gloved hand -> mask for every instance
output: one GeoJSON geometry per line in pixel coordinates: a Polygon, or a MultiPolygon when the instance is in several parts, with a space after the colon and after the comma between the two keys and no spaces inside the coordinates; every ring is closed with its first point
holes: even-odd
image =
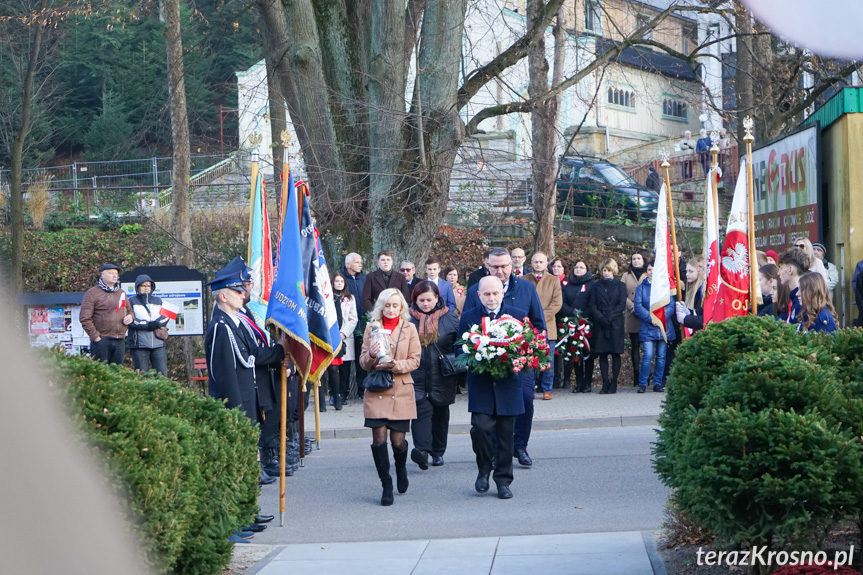
{"type": "Polygon", "coordinates": [[[153,331],[163,326],[157,321],[149,321],[147,325],[147,330],[152,331],[153,331]]]}
{"type": "Polygon", "coordinates": [[[686,306],[683,302],[676,302],[675,306],[676,314],[677,319],[679,324],[683,325],[684,319],[688,314],[688,310],[686,306]]]}

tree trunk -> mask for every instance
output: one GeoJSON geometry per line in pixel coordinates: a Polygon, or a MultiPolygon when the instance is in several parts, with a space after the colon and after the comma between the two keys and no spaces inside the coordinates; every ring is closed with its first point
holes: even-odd
{"type": "MultiPolygon", "coordinates": [[[[751,36],[742,35],[737,38],[737,68],[735,76],[736,100],[738,113],[737,124],[737,141],[742,143],[745,133],[742,120],[745,116],[752,115],[754,111],[754,103],[752,69],[752,40],[751,36]]],[[[736,28],[739,33],[745,33],[751,30],[750,16],[747,8],[738,1],[735,4],[735,16],[736,28]]]]}
{"type": "MultiPolygon", "coordinates": [[[[557,147],[557,133],[556,128],[558,108],[558,97],[550,97],[537,103],[531,111],[531,129],[533,145],[532,172],[533,176],[535,233],[534,238],[534,251],[541,251],[551,259],[554,255],[554,221],[556,205],[557,147]]],[[[528,56],[529,80],[528,92],[530,98],[538,98],[549,90],[549,66],[546,58],[544,35],[540,33],[531,44],[528,56]]],[[[563,66],[563,27],[559,20],[555,27],[555,64],[563,66]]],[[[528,0],[527,13],[528,27],[535,22],[544,4],[543,0],[528,0]]],[[[562,75],[562,71],[555,70],[556,75],[562,75]]]]}
{"type": "MultiPolygon", "coordinates": [[[[30,50],[28,61],[21,92],[21,101],[20,124],[13,140],[11,157],[10,200],[12,227],[12,252],[11,256],[12,274],[12,288],[16,294],[23,291],[24,220],[24,202],[22,184],[23,156],[24,145],[30,131],[33,100],[33,86],[40,55],[45,23],[37,20],[32,23],[30,50]]],[[[40,13],[45,13],[47,6],[47,0],[41,0],[40,13]]]]}
{"type": "Polygon", "coordinates": [[[284,100],[278,78],[275,73],[276,64],[272,59],[272,54],[268,52],[265,54],[268,91],[268,106],[271,130],[273,165],[274,187],[277,191],[275,197],[280,197],[280,185],[283,169],[284,147],[281,140],[282,132],[287,130],[287,124],[284,100]]]}
{"type": "Polygon", "coordinates": [[[172,214],[171,223],[174,240],[174,255],[176,265],[194,266],[191,234],[189,200],[190,154],[190,142],[185,90],[180,8],[179,0],[164,0],[165,26],[163,33],[165,41],[167,63],[169,107],[171,120],[173,152],[172,195],[172,214]]]}

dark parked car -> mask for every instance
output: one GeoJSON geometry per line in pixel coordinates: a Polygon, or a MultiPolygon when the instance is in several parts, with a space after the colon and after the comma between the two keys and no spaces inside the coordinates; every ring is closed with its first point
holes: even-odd
{"type": "Polygon", "coordinates": [[[643,219],[655,219],[659,197],[657,193],[638,183],[617,165],[602,159],[582,157],[563,157],[557,181],[558,212],[562,214],[606,218],[622,215],[632,220],[643,219]]]}

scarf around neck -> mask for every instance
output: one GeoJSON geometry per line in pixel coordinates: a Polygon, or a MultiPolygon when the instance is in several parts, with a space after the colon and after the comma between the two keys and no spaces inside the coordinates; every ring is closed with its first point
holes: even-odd
{"type": "Polygon", "coordinates": [[[437,342],[438,338],[438,327],[439,319],[449,311],[448,307],[444,305],[433,310],[427,313],[420,310],[412,305],[409,310],[410,315],[414,318],[418,320],[419,326],[418,333],[421,344],[424,347],[437,342]]]}
{"type": "Polygon", "coordinates": [[[103,290],[109,293],[113,293],[119,290],[120,286],[119,282],[116,283],[113,288],[107,286],[104,282],[100,276],[98,282],[98,286],[103,290]]]}

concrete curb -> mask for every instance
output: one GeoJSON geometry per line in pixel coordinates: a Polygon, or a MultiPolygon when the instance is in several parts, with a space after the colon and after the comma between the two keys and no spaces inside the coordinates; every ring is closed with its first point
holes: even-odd
{"type": "Polygon", "coordinates": [[[278,545],[263,558],[250,567],[245,573],[245,575],[255,575],[259,572],[287,547],[284,545],[278,545]]]}
{"type": "Polygon", "coordinates": [[[654,574],[655,575],[668,575],[667,571],[660,556],[659,556],[655,540],[651,532],[642,532],[642,536],[647,554],[651,564],[654,574]]]}
{"type": "MultiPolygon", "coordinates": [[[[538,419],[533,421],[532,430],[590,429],[595,428],[644,426],[657,425],[658,415],[627,415],[625,416],[615,416],[580,418],[538,419]]],[[[327,439],[360,438],[367,437],[369,433],[368,427],[351,427],[349,428],[333,428],[321,430],[321,439],[327,439]]],[[[470,430],[470,424],[463,423],[449,425],[450,434],[467,434],[470,430]]],[[[314,431],[306,429],[306,436],[314,437],[314,431]]]]}

